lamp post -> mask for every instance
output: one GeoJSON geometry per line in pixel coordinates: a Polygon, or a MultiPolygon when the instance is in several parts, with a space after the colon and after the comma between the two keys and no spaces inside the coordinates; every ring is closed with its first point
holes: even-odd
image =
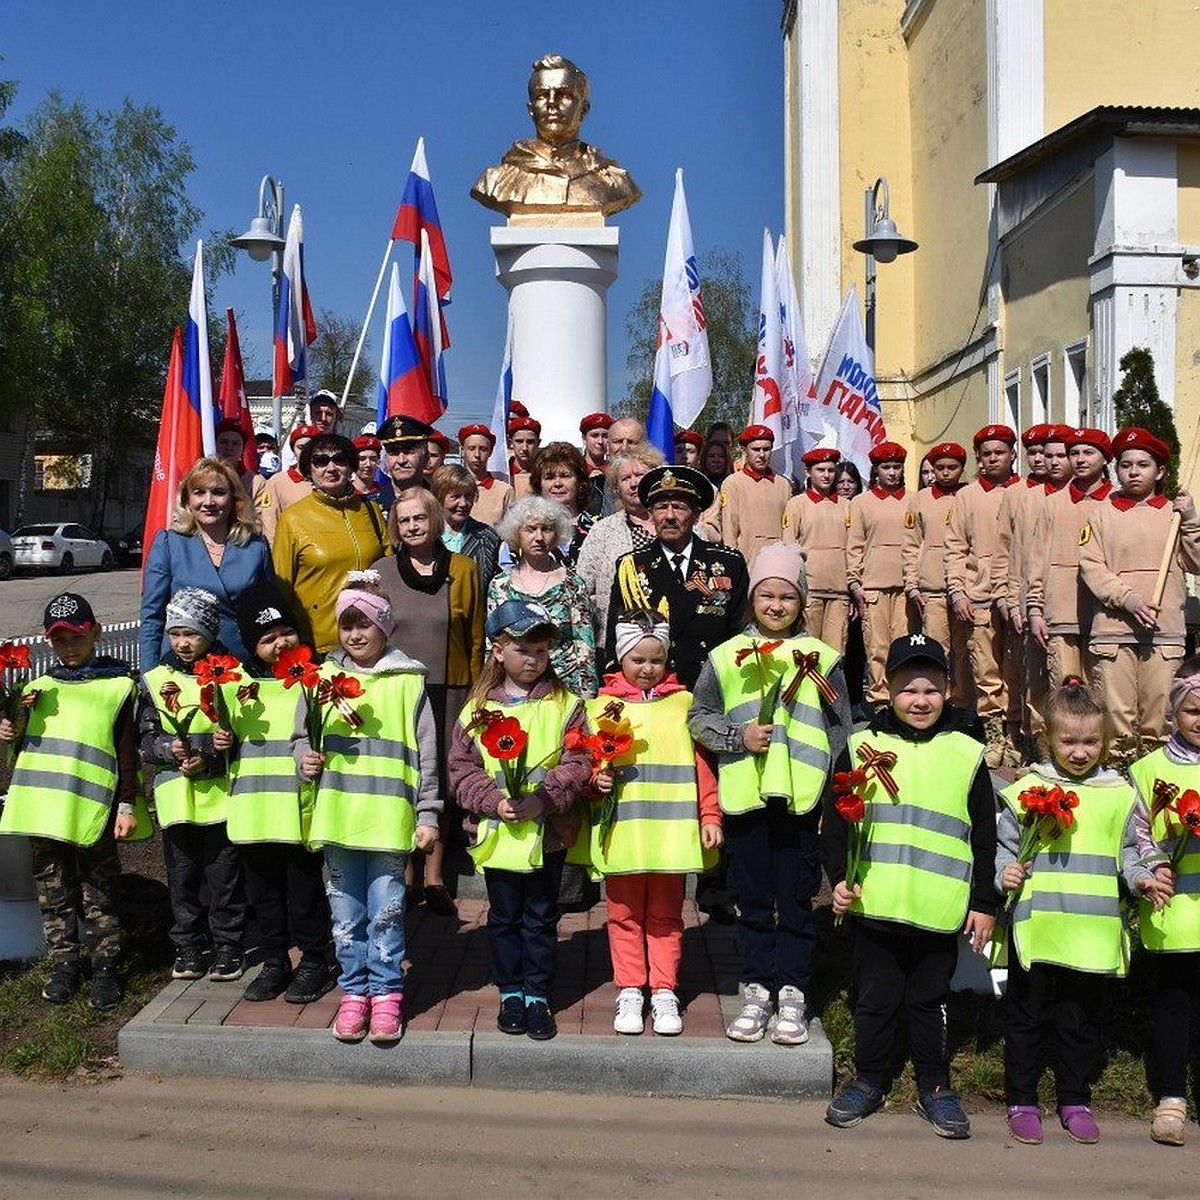
{"type": "MultiPolygon", "coordinates": [[[[283,233],[284,187],[269,175],[264,175],[260,184],[257,216],[252,219],[249,229],[241,235],[232,239],[232,246],[247,251],[252,260],[258,262],[272,261],[272,329],[278,312],[280,284],[283,267],[283,255],[285,244],[283,233]]],[[[282,431],[282,397],[272,396],[272,418],[273,432],[277,443],[281,445],[282,431]]]]}
{"type": "Polygon", "coordinates": [[[875,322],[876,312],[876,263],[892,263],[899,255],[910,253],[918,249],[918,243],[901,235],[889,215],[889,195],[886,177],[879,177],[873,186],[865,191],[865,237],[853,243],[853,248],[866,257],[865,306],[865,334],[868,346],[874,359],[876,336],[875,322]]]}

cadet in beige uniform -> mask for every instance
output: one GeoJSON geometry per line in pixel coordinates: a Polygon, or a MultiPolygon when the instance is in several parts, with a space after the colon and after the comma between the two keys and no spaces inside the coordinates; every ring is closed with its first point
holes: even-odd
{"type": "Polygon", "coordinates": [[[513,489],[507,481],[497,479],[488,469],[487,464],[496,445],[496,436],[486,424],[476,423],[460,427],[458,436],[464,464],[476,480],[478,491],[470,513],[472,518],[490,526],[495,526],[514,500],[513,489]]]}
{"type": "MultiPolygon", "coordinates": [[[[300,473],[298,466],[294,465],[272,475],[258,493],[256,503],[263,533],[269,543],[273,542],[276,527],[280,513],[287,507],[308,495],[312,489],[312,483],[300,473]]],[[[317,426],[303,425],[293,430],[288,439],[290,447],[296,457],[311,438],[322,432],[317,426]]]]}
{"type": "Polygon", "coordinates": [[[704,439],[698,431],[690,429],[679,429],[674,436],[674,464],[679,465],[684,465],[700,470],[700,457],[704,439]]]}
{"type": "Polygon", "coordinates": [[[1145,429],[1128,426],[1112,439],[1119,489],[1095,507],[1091,520],[1080,533],[1079,560],[1082,579],[1097,601],[1088,642],[1094,674],[1114,729],[1113,756],[1125,763],[1156,746],[1166,737],[1170,681],[1184,654],[1184,573],[1200,570],[1200,523],[1191,494],[1180,489],[1173,503],[1158,491],[1170,454],[1167,445],[1145,429]],[[1170,535],[1173,508],[1182,515],[1178,550],[1170,565],[1160,608],[1150,605],[1160,563],[1170,535]]]}
{"type": "Polygon", "coordinates": [[[1017,765],[1022,758],[1014,740],[1020,729],[1021,692],[1019,688],[1020,652],[1003,610],[1006,597],[1001,582],[994,577],[996,557],[1000,550],[1000,506],[1005,490],[1021,483],[1012,470],[1016,433],[1004,425],[988,425],[977,432],[973,440],[979,471],[977,478],[956,495],[945,539],[945,567],[948,593],[955,618],[967,625],[970,633],[969,653],[977,696],[977,710],[984,727],[987,746],[985,757],[988,766],[1017,765]]]}
{"type": "Polygon", "coordinates": [[[955,496],[966,483],[961,478],[967,458],[966,450],[955,442],[944,442],[933,447],[924,458],[934,471],[934,484],[910,494],[902,545],[903,588],[920,619],[923,632],[936,640],[945,648],[952,667],[951,702],[955,709],[965,713],[973,709],[974,689],[968,652],[969,638],[967,627],[961,622],[952,620],[946,586],[944,558],[944,540],[955,496]]]}
{"type": "Polygon", "coordinates": [[[528,416],[518,416],[509,420],[507,429],[510,452],[510,475],[515,500],[533,493],[529,472],[540,445],[541,427],[540,422],[528,416]]]}
{"type": "Polygon", "coordinates": [[[766,425],[755,424],[744,429],[737,439],[745,452],[742,471],[735,471],[722,482],[719,499],[721,540],[726,546],[740,550],[749,568],[760,546],[781,540],[783,512],[792,495],[789,480],[770,469],[770,459],[774,446],[774,435],[766,425]]]}
{"type": "Polygon", "coordinates": [[[850,523],[847,538],[847,585],[854,606],[862,621],[868,669],[868,684],[864,699],[871,706],[887,705],[889,698],[885,669],[888,651],[893,641],[909,633],[906,595],[904,591],[901,551],[908,508],[904,483],[905,448],[894,442],[883,442],[872,449],[869,456],[879,482],[853,499],[850,505],[850,523]]]}
{"type": "MultiPolygon", "coordinates": [[[[1045,653],[1048,688],[1057,688],[1068,675],[1087,677],[1084,653],[1090,631],[1092,599],[1079,573],[1080,532],[1090,520],[1097,505],[1107,499],[1113,487],[1105,472],[1112,453],[1110,438],[1100,429],[1081,427],[1062,431],[1075,477],[1068,486],[1048,495],[1036,521],[1028,549],[1027,615],[1030,636],[1045,653]]],[[[1044,726],[1035,728],[1035,736],[1044,734],[1044,726]]]]}
{"type": "Polygon", "coordinates": [[[800,544],[806,555],[805,567],[808,583],[804,625],[810,635],[843,653],[845,649],[850,607],[847,591],[846,558],[849,506],[835,491],[836,469],[840,456],[835,447],[809,450],[802,458],[807,470],[807,489],[788,502],[783,513],[783,542],[800,544]]]}

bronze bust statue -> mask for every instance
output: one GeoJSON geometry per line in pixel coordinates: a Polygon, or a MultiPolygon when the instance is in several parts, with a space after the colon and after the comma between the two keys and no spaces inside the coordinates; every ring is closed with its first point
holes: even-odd
{"type": "Polygon", "coordinates": [[[510,224],[603,224],[604,217],[633,205],[643,193],[625,170],[594,147],[579,140],[580,125],[589,108],[587,75],[570,60],[560,55],[548,55],[536,61],[528,84],[529,110],[538,136],[514,142],[497,166],[485,168],[470,192],[479,203],[507,215],[510,224]]]}

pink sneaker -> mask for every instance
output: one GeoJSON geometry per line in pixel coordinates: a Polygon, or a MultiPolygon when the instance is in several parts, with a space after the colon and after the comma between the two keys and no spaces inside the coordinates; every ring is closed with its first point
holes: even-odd
{"type": "Polygon", "coordinates": [[[349,1042],[360,1042],[367,1033],[372,1003],[369,997],[346,994],[342,997],[333,1027],[334,1036],[340,1041],[349,1042]]]}
{"type": "Polygon", "coordinates": [[[369,1038],[373,1043],[393,1043],[401,1038],[402,994],[394,993],[371,998],[371,1008],[369,1038]]]}

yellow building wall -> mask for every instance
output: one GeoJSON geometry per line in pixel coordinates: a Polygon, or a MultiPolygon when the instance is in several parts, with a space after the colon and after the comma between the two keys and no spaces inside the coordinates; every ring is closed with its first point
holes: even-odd
{"type": "Polygon", "coordinates": [[[1044,0],[1045,88],[1045,128],[1048,133],[1100,105],[1200,106],[1200,75],[1190,61],[1200,28],[1200,12],[1194,0],[1044,0]]]}

